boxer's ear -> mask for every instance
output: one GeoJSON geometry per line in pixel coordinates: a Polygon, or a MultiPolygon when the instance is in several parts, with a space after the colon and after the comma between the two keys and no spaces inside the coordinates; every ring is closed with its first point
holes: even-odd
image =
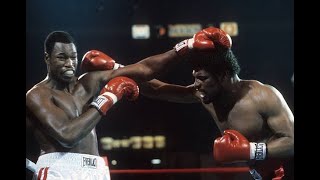
{"type": "Polygon", "coordinates": [[[44,59],[47,64],[49,63],[49,59],[50,57],[48,53],[46,51],[44,54],[44,59]]]}

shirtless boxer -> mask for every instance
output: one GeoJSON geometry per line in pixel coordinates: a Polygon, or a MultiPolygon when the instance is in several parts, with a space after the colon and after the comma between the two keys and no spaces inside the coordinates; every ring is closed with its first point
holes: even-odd
{"type": "MultiPolygon", "coordinates": [[[[117,70],[117,65],[111,58],[107,63],[112,70],[97,71],[105,61],[96,60],[95,56],[88,55],[88,61],[83,61],[81,67],[88,70],[94,70],[80,76],[79,78],[75,76],[78,63],[76,46],[72,37],[67,32],[61,31],[54,31],[48,35],[45,41],[45,61],[48,71],[47,75],[43,80],[32,87],[26,94],[26,119],[31,126],[39,144],[41,149],[41,153],[36,164],[38,168],[35,173],[35,178],[42,179],[77,179],[110,179],[108,168],[104,163],[104,160],[99,156],[98,145],[95,127],[100,120],[114,104],[124,96],[132,100],[136,99],[139,93],[139,89],[135,81],[127,77],[133,78],[138,82],[147,81],[156,77],[171,64],[175,64],[183,60],[177,53],[175,49],[170,50],[164,53],[146,58],[136,63],[117,70]]],[[[183,47],[187,45],[195,50],[206,51],[214,46],[208,46],[208,41],[203,34],[200,34],[187,44],[180,44],[176,47],[183,47]]]]}
{"type": "MultiPolygon", "coordinates": [[[[222,133],[222,137],[217,138],[214,142],[213,153],[215,161],[226,164],[227,163],[247,162],[251,169],[252,176],[259,177],[260,175],[264,179],[281,179],[284,175],[282,167],[282,162],[294,156],[294,116],[281,93],[273,86],[254,80],[247,80],[239,78],[240,67],[234,54],[231,49],[232,42],[230,38],[221,36],[220,39],[226,39],[231,41],[214,41],[215,48],[210,55],[194,54],[190,57],[193,65],[194,70],[192,74],[195,79],[195,83],[188,86],[181,86],[162,82],[154,79],[148,82],[146,86],[141,86],[141,93],[152,98],[181,103],[193,103],[200,102],[211,115],[214,121],[222,133]]],[[[209,35],[219,30],[218,28],[210,27],[203,30],[209,35]]]]}

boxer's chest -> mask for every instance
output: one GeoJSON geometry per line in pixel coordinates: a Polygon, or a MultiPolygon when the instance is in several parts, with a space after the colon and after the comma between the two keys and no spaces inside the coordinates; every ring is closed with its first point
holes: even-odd
{"type": "Polygon", "coordinates": [[[53,103],[65,112],[68,116],[73,118],[77,117],[82,113],[82,109],[83,105],[80,98],[77,98],[71,94],[67,92],[61,91],[55,91],[53,98],[53,103]]]}
{"type": "Polygon", "coordinates": [[[259,138],[266,127],[266,122],[261,115],[252,104],[243,104],[239,105],[236,104],[233,108],[229,113],[227,117],[227,121],[226,122],[229,129],[233,129],[238,131],[244,135],[249,139],[255,139],[259,138]]]}

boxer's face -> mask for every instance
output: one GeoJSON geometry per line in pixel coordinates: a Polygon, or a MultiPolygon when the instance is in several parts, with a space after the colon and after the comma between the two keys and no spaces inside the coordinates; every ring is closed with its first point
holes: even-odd
{"type": "Polygon", "coordinates": [[[64,82],[70,82],[75,76],[78,61],[77,58],[77,53],[75,45],[72,43],[64,43],[56,42],[53,48],[51,55],[46,58],[49,68],[49,72],[52,76],[58,80],[62,80],[64,82]]]}
{"type": "Polygon", "coordinates": [[[207,104],[212,102],[213,99],[217,96],[218,96],[221,91],[221,83],[218,76],[211,73],[203,69],[198,69],[200,70],[195,70],[193,71],[193,75],[195,78],[195,85],[198,91],[200,92],[203,103],[207,104]]]}

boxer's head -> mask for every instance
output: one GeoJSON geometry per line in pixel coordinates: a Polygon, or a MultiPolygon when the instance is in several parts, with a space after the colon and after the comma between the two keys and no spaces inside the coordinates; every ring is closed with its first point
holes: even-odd
{"type": "Polygon", "coordinates": [[[226,51],[217,51],[214,53],[205,55],[201,54],[191,57],[192,58],[191,62],[194,70],[193,75],[195,78],[195,84],[198,89],[202,94],[204,103],[210,103],[211,100],[222,93],[224,89],[224,83],[229,80],[240,72],[240,67],[238,63],[236,58],[230,49],[226,51]]]}
{"type": "Polygon", "coordinates": [[[48,35],[45,41],[45,60],[47,65],[49,76],[57,80],[65,82],[70,82],[74,77],[78,62],[77,57],[77,53],[76,46],[74,40],[70,34],[66,32],[62,31],[54,31],[48,35]]]}

